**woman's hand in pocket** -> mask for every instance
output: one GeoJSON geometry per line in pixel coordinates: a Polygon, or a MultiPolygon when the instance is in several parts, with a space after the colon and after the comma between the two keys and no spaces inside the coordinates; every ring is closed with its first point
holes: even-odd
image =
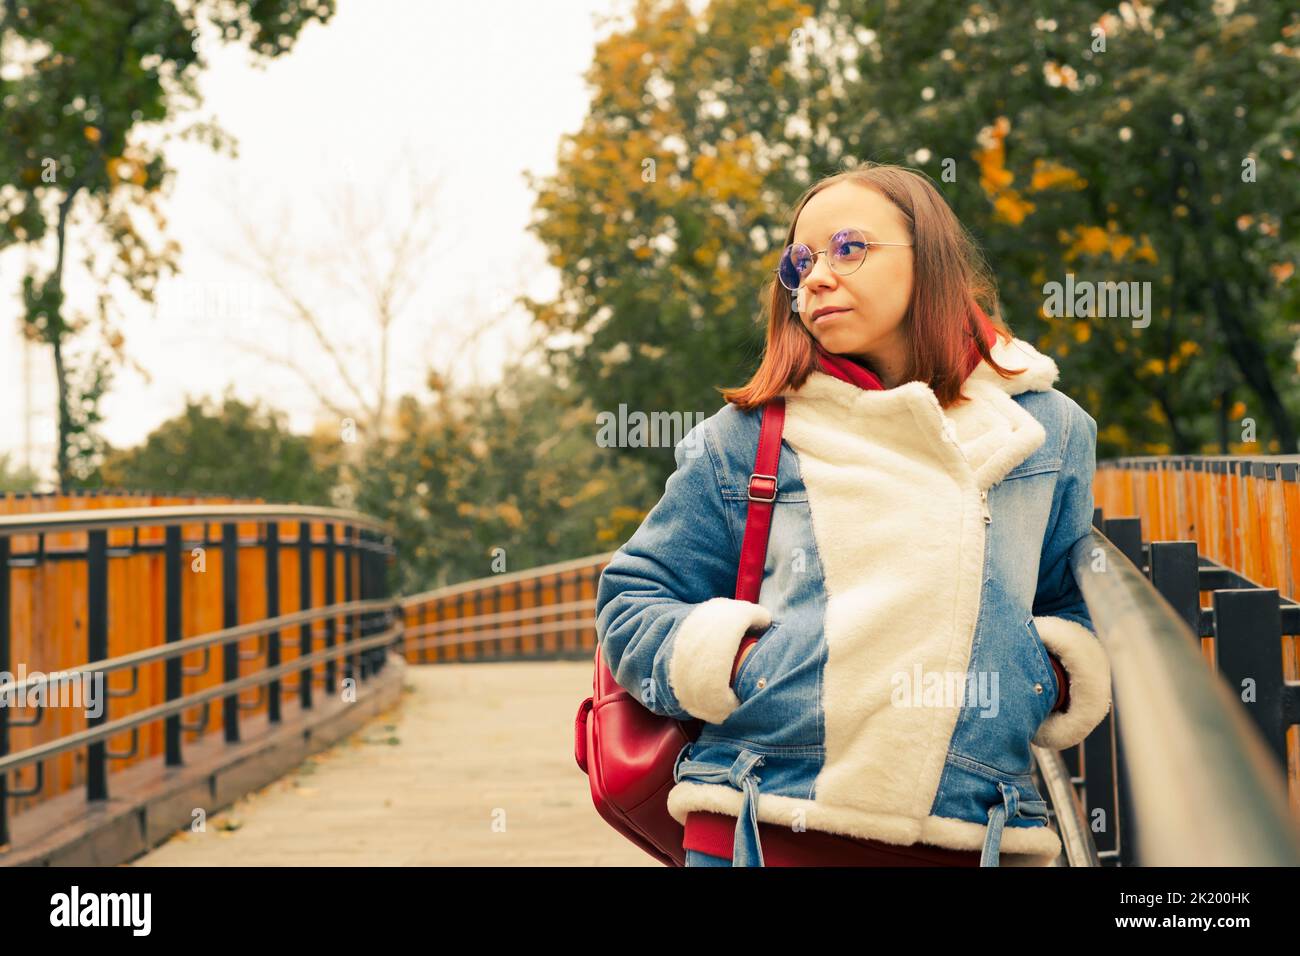
{"type": "Polygon", "coordinates": [[[734,685],[736,675],[747,656],[757,647],[757,642],[750,642],[744,649],[734,664],[731,675],[731,684],[734,685]]]}

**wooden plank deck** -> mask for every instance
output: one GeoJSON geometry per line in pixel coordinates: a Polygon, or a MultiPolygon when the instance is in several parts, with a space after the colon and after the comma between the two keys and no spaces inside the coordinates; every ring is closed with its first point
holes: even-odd
{"type": "Polygon", "coordinates": [[[573,759],[573,721],[578,704],[591,690],[592,663],[564,661],[442,664],[410,667],[401,706],[377,718],[332,749],[312,757],[282,779],[206,820],[205,832],[184,832],[131,863],[138,866],[311,865],[660,866],[601,820],[592,804],[586,778],[573,759]]]}

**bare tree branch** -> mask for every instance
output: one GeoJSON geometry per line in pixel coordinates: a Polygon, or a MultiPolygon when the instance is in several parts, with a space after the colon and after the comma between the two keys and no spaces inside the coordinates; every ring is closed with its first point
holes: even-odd
{"type": "MultiPolygon", "coordinates": [[[[353,188],[334,189],[321,198],[331,224],[330,237],[312,249],[285,250],[283,240],[292,234],[281,214],[281,227],[267,230],[260,221],[255,224],[239,211],[257,204],[231,202],[243,241],[241,250],[221,250],[227,260],[260,277],[273,290],[290,321],[306,327],[317,350],[327,359],[331,372],[363,414],[368,434],[378,436],[383,432],[388,409],[394,330],[412,298],[427,279],[424,264],[437,238],[436,203],[440,181],[421,175],[417,159],[407,156],[408,194],[401,197],[402,217],[389,214],[395,203],[360,196],[353,188]],[[327,284],[343,293],[343,301],[358,300],[373,323],[373,348],[363,348],[332,335],[325,318],[297,288],[292,275],[304,271],[320,277],[315,284],[327,284]],[[358,354],[367,352],[363,377],[359,379],[355,370],[358,354]]],[[[340,403],[323,393],[319,376],[310,376],[301,365],[267,350],[241,343],[247,350],[278,365],[293,369],[310,387],[324,408],[339,414],[340,403]]],[[[377,181],[391,183],[395,177],[385,176],[377,181]]]]}
{"type": "Polygon", "coordinates": [[[279,353],[248,342],[240,342],[239,345],[248,352],[274,364],[288,369],[296,373],[310,389],[324,408],[341,419],[352,417],[354,413],[336,403],[321,387],[317,379],[299,364],[279,353]]]}

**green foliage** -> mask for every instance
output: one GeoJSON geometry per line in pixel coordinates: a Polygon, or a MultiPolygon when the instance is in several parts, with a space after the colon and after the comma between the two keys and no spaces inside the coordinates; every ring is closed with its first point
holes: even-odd
{"type": "MultiPolygon", "coordinates": [[[[393,434],[379,441],[361,466],[358,510],[393,521],[397,528],[401,553],[399,591],[406,593],[616,549],[644,518],[644,512],[627,506],[628,501],[653,500],[651,481],[642,464],[624,460],[596,443],[596,412],[588,405],[576,405],[548,375],[516,368],[507,373],[506,384],[455,395],[445,393],[424,406],[408,395],[399,401],[393,434]]],[[[670,459],[671,449],[655,449],[670,459]]]]}
{"type": "Polygon", "coordinates": [[[1033,5],[1004,2],[966,8],[859,0],[845,4],[841,16],[893,26],[898,15],[922,18],[903,45],[882,30],[877,55],[857,59],[862,81],[847,88],[844,113],[859,116],[888,101],[886,135],[871,140],[906,161],[927,149],[922,167],[939,182],[958,214],[978,234],[1002,283],[1001,295],[1011,327],[1059,360],[1063,388],[1089,407],[1102,424],[1098,453],[1201,452],[1216,436],[1216,425],[1238,396],[1272,442],[1233,451],[1294,452],[1300,393],[1294,349],[1299,330],[1293,292],[1283,287],[1298,249],[1279,225],[1296,217],[1299,198],[1294,132],[1300,119],[1300,97],[1279,95],[1300,83],[1300,15],[1274,4],[1190,2],[1127,5],[1118,14],[1102,3],[1076,3],[1048,15],[1033,5]],[[1078,280],[1151,283],[1150,326],[1138,328],[1127,318],[1050,318],[1042,313],[1045,282],[1064,282],[1068,271],[1078,280]],[[956,182],[941,182],[944,159],[955,160],[956,182]]]}
{"type": "Polygon", "coordinates": [[[11,462],[11,456],[7,453],[2,453],[0,457],[0,492],[26,492],[35,491],[39,483],[39,476],[35,471],[25,466],[14,466],[11,462]]]}
{"type": "Polygon", "coordinates": [[[322,441],[290,433],[281,412],[243,403],[227,394],[220,405],[212,400],[187,401],[184,412],[158,426],[138,448],[108,450],[101,468],[88,483],[92,486],[180,493],[209,493],[304,504],[332,505],[331,490],[338,482],[339,465],[328,461],[322,441]]]}
{"type": "MultiPolygon", "coordinates": [[[[61,487],[84,474],[86,431],[95,418],[85,404],[97,402],[110,375],[107,366],[88,370],[79,389],[64,365],[65,341],[89,325],[88,317],[66,315],[62,276],[71,241],[68,228],[73,221],[88,223],[86,265],[100,288],[98,314],[104,338],[120,359],[123,337],[111,324],[112,289],[115,279],[144,301],[151,301],[159,278],[175,269],[180,247],[166,239],[166,224],[156,200],[171,174],[157,127],[200,104],[197,79],[205,64],[196,52],[199,21],[211,23],[225,42],[243,42],[264,58],[286,52],[307,22],[327,20],[334,13],[334,0],[200,0],[182,5],[168,0],[41,0],[0,5],[0,39],[8,68],[0,79],[0,250],[16,244],[37,247],[52,241],[53,255],[33,256],[23,279],[24,335],[53,348],[59,401],[58,473],[61,487]],[[51,268],[35,263],[51,259],[51,268]]],[[[178,134],[222,146],[226,135],[214,124],[204,122],[178,134]]]]}
{"type": "Polygon", "coordinates": [[[1261,444],[1233,451],[1294,452],[1300,391],[1297,375],[1297,237],[1280,226],[1297,218],[1296,134],[1300,110],[1300,14],[1272,3],[1193,1],[1120,6],[1082,2],[1051,12],[1011,0],[970,4],[933,0],[714,0],[697,18],[682,0],[638,0],[632,26],[603,40],[588,76],[594,100],[582,128],[562,143],[556,175],[537,182],[536,232],[563,278],[554,302],[527,302],[541,326],[555,335],[548,359],[559,376],[603,408],[716,410],[718,385],[739,385],[753,372],[761,350],[760,310],[794,201],[813,180],[866,160],[906,164],[929,173],[985,251],[1000,282],[1005,319],[1012,330],[1058,360],[1062,387],[1100,421],[1099,455],[1210,451],[1221,434],[1233,441],[1244,417],[1259,421],[1261,444]],[[1094,282],[1151,282],[1150,326],[1135,329],[1130,318],[1047,318],[1042,312],[1047,281],[1064,282],[1067,271],[1094,282]],[[1253,160],[1258,181],[1243,180],[1245,160],[1253,160]]]}

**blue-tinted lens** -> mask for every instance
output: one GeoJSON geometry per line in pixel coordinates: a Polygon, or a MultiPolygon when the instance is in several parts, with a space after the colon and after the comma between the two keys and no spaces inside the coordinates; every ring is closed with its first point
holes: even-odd
{"type": "Polygon", "coordinates": [[[804,276],[810,270],[812,255],[811,250],[804,244],[798,243],[787,247],[780,261],[778,272],[779,278],[785,288],[791,291],[797,290],[804,276]]]}
{"type": "Polygon", "coordinates": [[[836,273],[847,274],[860,266],[865,257],[867,247],[864,235],[858,230],[852,228],[839,231],[832,237],[829,248],[831,264],[836,273]]]}

